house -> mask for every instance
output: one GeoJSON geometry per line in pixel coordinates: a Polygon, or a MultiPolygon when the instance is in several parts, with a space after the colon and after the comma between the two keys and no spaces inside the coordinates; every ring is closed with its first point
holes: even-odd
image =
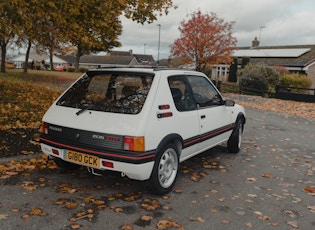
{"type": "Polygon", "coordinates": [[[132,56],[106,56],[89,55],[85,55],[80,58],[80,66],[83,67],[90,69],[95,68],[102,66],[102,67],[109,66],[117,66],[124,67],[132,65],[134,65],[137,63],[134,57],[132,56]]]}
{"type": "MultiPolygon", "coordinates": [[[[141,65],[147,65],[156,66],[157,64],[152,55],[138,54],[133,54],[132,50],[127,51],[112,51],[108,52],[105,56],[97,55],[85,55],[81,56],[79,66],[89,69],[98,68],[96,67],[114,66],[112,65],[123,67],[141,65]]],[[[76,57],[73,55],[53,55],[53,59],[54,67],[61,66],[66,69],[71,66],[74,66],[76,57]]],[[[45,65],[49,65],[50,61],[49,56],[45,54],[41,55],[40,54],[30,53],[29,58],[29,67],[33,61],[35,66],[40,66],[42,70],[45,65]]],[[[25,60],[25,54],[22,54],[13,58],[12,61],[16,68],[23,68],[25,60]]]]}
{"type": "MultiPolygon", "coordinates": [[[[34,65],[34,67],[39,65],[42,70],[44,67],[44,65],[49,65],[50,61],[49,55],[43,54],[30,53],[29,55],[28,64],[29,66],[34,65]]],[[[15,68],[19,69],[24,67],[25,59],[25,54],[21,54],[17,56],[12,58],[11,61],[14,64],[15,68]]],[[[53,55],[53,62],[55,66],[59,65],[63,65],[67,64],[67,62],[59,57],[53,55]]]]}
{"type": "Polygon", "coordinates": [[[120,57],[118,58],[125,57],[131,57],[135,58],[134,63],[131,64],[134,65],[147,65],[156,66],[157,64],[152,55],[140,54],[133,54],[133,51],[131,50],[127,51],[109,51],[106,56],[111,57],[120,57]]]}
{"type": "Polygon", "coordinates": [[[250,63],[261,63],[265,64],[269,66],[280,67],[285,69],[292,73],[298,73],[305,74],[311,78],[313,82],[313,88],[315,88],[315,45],[301,45],[279,46],[264,46],[260,47],[256,44],[254,39],[252,47],[240,47],[233,52],[233,57],[237,58],[239,67],[240,66],[244,58],[248,59],[250,63]]]}
{"type": "MultiPolygon", "coordinates": [[[[250,63],[261,63],[265,64],[269,66],[275,66],[283,68],[287,70],[292,73],[298,73],[305,74],[311,78],[313,82],[312,88],[315,88],[315,45],[298,45],[276,46],[259,46],[259,42],[256,37],[252,42],[252,46],[248,47],[239,47],[234,50],[232,54],[232,57],[237,59],[238,66],[240,68],[244,59],[248,59],[250,63]]],[[[219,64],[217,65],[212,65],[212,74],[211,78],[216,80],[227,81],[229,73],[229,65],[225,64],[219,64]]]]}

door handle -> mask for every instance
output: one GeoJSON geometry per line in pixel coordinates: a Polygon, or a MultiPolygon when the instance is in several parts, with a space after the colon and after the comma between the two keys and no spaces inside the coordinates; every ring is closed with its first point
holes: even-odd
{"type": "Polygon", "coordinates": [[[205,119],[206,117],[206,115],[201,115],[201,119],[205,119]]]}

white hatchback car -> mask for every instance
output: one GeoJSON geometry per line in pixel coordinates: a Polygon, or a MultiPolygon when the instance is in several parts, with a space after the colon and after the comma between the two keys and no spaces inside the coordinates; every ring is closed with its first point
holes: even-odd
{"type": "Polygon", "coordinates": [[[227,141],[227,151],[234,153],[240,152],[241,139],[245,121],[245,115],[244,108],[230,100],[224,100],[219,92],[209,79],[202,73],[193,71],[152,68],[106,68],[89,71],[81,77],[56,100],[43,117],[42,133],[40,138],[42,151],[47,155],[53,158],[59,167],[67,169],[73,169],[86,165],[93,173],[96,169],[118,171],[132,179],[148,181],[152,192],[156,194],[166,194],[171,190],[175,183],[180,162],[188,159],[210,148],[227,141]]]}

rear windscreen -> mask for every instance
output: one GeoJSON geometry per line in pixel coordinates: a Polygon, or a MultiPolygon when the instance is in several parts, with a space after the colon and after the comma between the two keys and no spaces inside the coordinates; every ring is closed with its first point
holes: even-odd
{"type": "Polygon", "coordinates": [[[81,109],[77,114],[86,110],[102,111],[107,112],[129,114],[138,114],[141,110],[144,104],[153,80],[153,74],[135,73],[121,73],[117,72],[99,73],[100,72],[94,73],[89,72],[81,78],[70,88],[66,92],[57,102],[57,105],[62,106],[81,109]]]}

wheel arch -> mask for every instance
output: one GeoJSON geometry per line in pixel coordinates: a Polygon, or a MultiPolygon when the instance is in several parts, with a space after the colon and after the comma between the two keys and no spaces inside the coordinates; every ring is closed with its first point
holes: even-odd
{"type": "Polygon", "coordinates": [[[183,138],[178,134],[172,133],[174,134],[170,134],[163,138],[161,142],[159,144],[157,148],[157,154],[167,143],[171,143],[175,144],[176,147],[178,151],[179,157],[182,151],[183,142],[183,138]]]}
{"type": "Polygon", "coordinates": [[[241,112],[237,115],[235,122],[238,120],[243,120],[243,126],[246,122],[245,114],[241,112]]]}

